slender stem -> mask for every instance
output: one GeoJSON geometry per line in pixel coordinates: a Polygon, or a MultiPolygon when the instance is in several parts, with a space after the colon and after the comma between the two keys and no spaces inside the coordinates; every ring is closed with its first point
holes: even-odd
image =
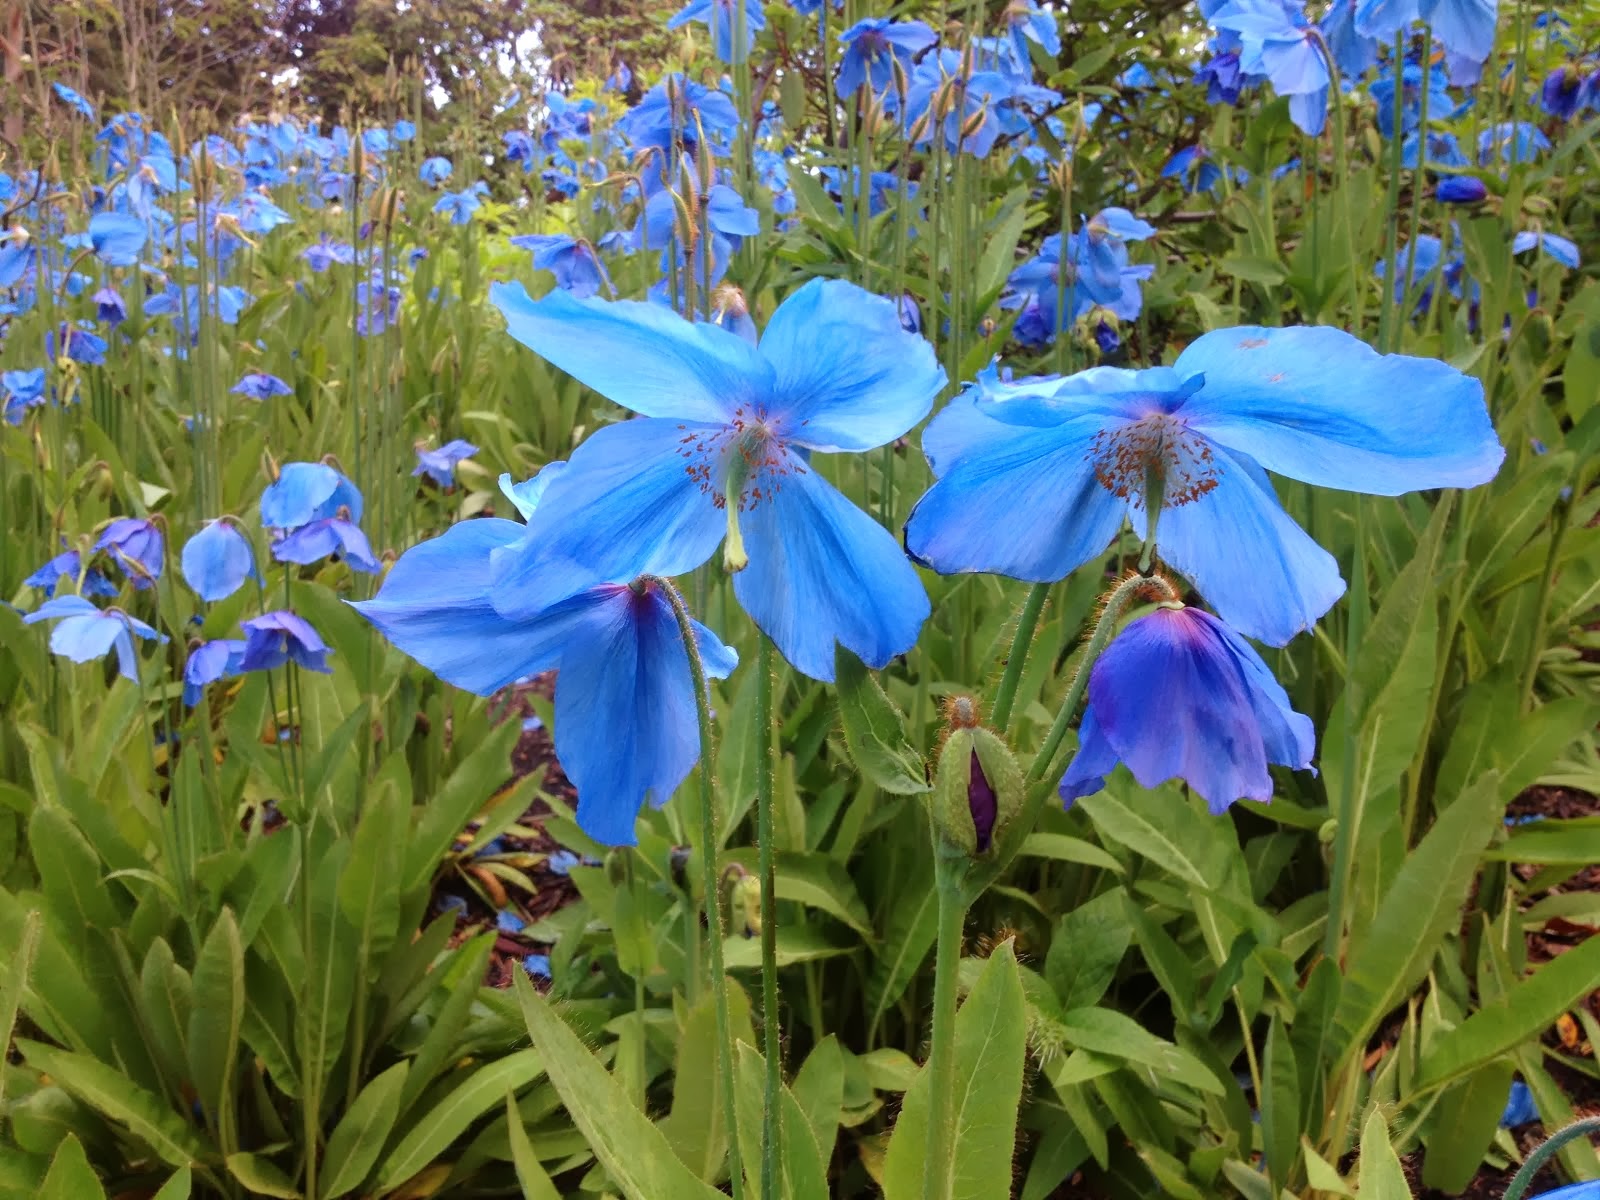
{"type": "Polygon", "coordinates": [[[1511,1181],[1504,1194],[1504,1200],[1519,1200],[1547,1161],[1567,1143],[1578,1137],[1600,1132],[1600,1117],[1589,1117],[1574,1122],[1560,1129],[1532,1152],[1511,1181]]]}
{"type": "Polygon", "coordinates": [[[1563,502],[1558,507],[1551,535],[1530,629],[1528,653],[1519,690],[1519,711],[1528,711],[1533,707],[1534,689],[1544,647],[1546,614],[1564,538],[1570,524],[1571,502],[1563,502]]]}
{"type": "Polygon", "coordinates": [[[773,748],[773,646],[765,634],[758,634],[756,730],[762,741],[758,755],[757,820],[761,914],[761,963],[763,1006],[763,1050],[765,1057],[765,1083],[762,1133],[761,1200],[778,1200],[778,1166],[780,1131],[781,1070],[776,949],[775,854],[775,812],[773,748]]]}
{"type": "Polygon", "coordinates": [[[1016,626],[1001,681],[994,699],[991,723],[994,729],[1002,735],[1006,732],[1021,676],[1043,606],[1052,585],[1048,583],[1038,583],[1031,588],[1019,612],[1016,626]]]}
{"type": "Polygon", "coordinates": [[[1104,606],[1054,722],[1029,772],[1028,781],[1032,782],[1046,777],[1087,686],[1092,666],[1113,635],[1118,619],[1128,603],[1140,588],[1150,586],[1156,580],[1132,573],[1118,583],[1105,599],[1104,606]]]}
{"type": "Polygon", "coordinates": [[[737,1132],[731,1026],[724,966],[725,911],[717,867],[718,834],[714,787],[715,752],[705,671],[691,619],[682,594],[668,580],[656,580],[671,605],[688,658],[695,695],[700,746],[699,782],[701,859],[708,930],[708,953],[718,1039],[718,1065],[724,1123],[728,1144],[730,1179],[735,1200],[743,1197],[744,1185],[737,1132]]]}
{"type": "Polygon", "coordinates": [[[309,968],[315,960],[312,945],[313,938],[310,828],[311,814],[303,812],[298,828],[300,859],[300,904],[301,933],[307,966],[301,988],[301,1012],[299,1016],[303,1086],[303,1134],[305,1142],[305,1175],[303,1189],[306,1200],[317,1200],[318,1140],[320,1132],[321,1081],[312,1070],[311,1053],[312,1024],[310,1018],[312,981],[317,973],[309,968]]]}
{"type": "Polygon", "coordinates": [[[955,1077],[955,1026],[959,969],[968,901],[963,887],[968,860],[952,856],[940,847],[934,835],[935,878],[938,901],[938,926],[931,1044],[928,1062],[930,1101],[923,1183],[923,1200],[950,1200],[953,1188],[953,1170],[957,1155],[954,1103],[955,1077]]]}

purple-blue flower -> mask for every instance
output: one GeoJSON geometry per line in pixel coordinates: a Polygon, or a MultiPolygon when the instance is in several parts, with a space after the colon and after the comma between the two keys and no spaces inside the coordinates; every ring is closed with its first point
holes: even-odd
{"type": "Polygon", "coordinates": [[[607,277],[593,246],[585,240],[579,240],[563,234],[521,235],[510,237],[511,244],[531,251],[533,268],[551,271],[558,286],[580,299],[596,294],[607,277]]]}
{"type": "Polygon", "coordinates": [[[333,467],[321,462],[291,462],[280,465],[277,477],[263,492],[260,502],[261,522],[265,527],[279,529],[294,529],[319,519],[347,515],[351,521],[360,521],[363,508],[362,496],[354,484],[333,467]]]}
{"type": "Polygon", "coordinates": [[[164,537],[159,525],[150,520],[134,518],[119,518],[109,523],[93,546],[95,552],[106,550],[131,581],[136,590],[143,590],[153,586],[162,574],[164,563],[164,537]]]}
{"type": "Polygon", "coordinates": [[[220,639],[203,643],[191,650],[184,667],[183,703],[189,707],[195,706],[203,698],[205,686],[220,679],[239,674],[247,643],[237,639],[220,639]]]}
{"type": "Polygon", "coordinates": [[[1206,800],[1211,812],[1220,814],[1237,799],[1270,800],[1274,791],[1268,763],[1309,770],[1316,740],[1311,719],[1292,710],[1288,697],[1254,649],[1227,625],[1199,608],[1163,605],[1125,627],[1092,666],[1088,688],[1088,705],[1080,727],[1080,746],[1058,787],[1065,803],[1098,792],[1118,762],[1125,763],[1141,786],[1152,789],[1171,779],[1182,779],[1206,800]]]}
{"type": "Polygon", "coordinates": [[[275,396],[293,394],[293,389],[281,379],[272,374],[261,372],[248,372],[230,389],[230,393],[243,395],[258,401],[264,401],[275,396]]]}
{"type": "Polygon", "coordinates": [[[755,44],[758,32],[765,27],[765,15],[762,0],[691,0],[667,22],[668,29],[675,29],[690,21],[705,24],[711,32],[717,56],[724,62],[737,63],[744,61],[755,44]],[[742,18],[745,37],[741,43],[737,37],[742,18]]]}
{"type": "Polygon", "coordinates": [[[0,374],[0,386],[5,392],[4,416],[8,424],[19,425],[26,410],[43,404],[46,385],[46,370],[41,367],[22,370],[8,370],[0,374]]]}
{"type": "Polygon", "coordinates": [[[292,611],[276,610],[244,622],[240,625],[246,633],[245,647],[235,667],[238,672],[273,669],[290,662],[320,673],[332,673],[326,662],[329,649],[311,625],[292,611]]]}
{"type": "Polygon", "coordinates": [[[1146,530],[1146,496],[1153,480],[1162,486],[1157,548],[1165,561],[1188,577],[1222,618],[1248,636],[1280,646],[1314,623],[1345,590],[1336,561],[1301,530],[1279,504],[1266,471],[1326,487],[1388,496],[1425,488],[1474,486],[1493,478],[1504,456],[1485,407],[1481,382],[1439,361],[1381,354],[1337,328],[1243,328],[1213,331],[1193,341],[1172,366],[1133,371],[1101,366],[1066,377],[1043,377],[1006,384],[988,374],[939,413],[925,431],[922,445],[938,480],[919,501],[906,526],[907,548],[940,573],[989,572],[1035,582],[1058,580],[1104,552],[1127,519],[1141,538],[1146,530]]]}
{"type": "Polygon", "coordinates": [[[454,439],[441,447],[433,449],[418,445],[416,449],[418,464],[412,472],[413,476],[427,475],[441,487],[450,487],[454,485],[454,469],[459,462],[478,452],[478,447],[462,439],[454,439]]]}
{"type": "Polygon", "coordinates": [[[137,655],[133,637],[165,643],[168,639],[143,622],[117,609],[100,610],[80,595],[61,595],[48,600],[35,611],[24,616],[24,623],[33,624],[46,620],[60,621],[51,631],[50,651],[77,663],[91,662],[115,650],[120,674],[136,684],[139,680],[137,655]]]}
{"type": "Polygon", "coordinates": [[[90,220],[88,233],[93,252],[105,264],[116,267],[128,267],[136,265],[147,238],[147,228],[143,220],[129,214],[103,211],[94,215],[90,220]]]}
{"type": "Polygon", "coordinates": [[[848,98],[866,84],[875,96],[888,91],[894,83],[897,65],[903,80],[909,80],[914,58],[937,42],[937,34],[922,21],[893,22],[886,18],[867,18],[855,23],[839,35],[842,50],[835,87],[839,97],[848,98]]]}
{"type": "Polygon", "coordinates": [[[1463,175],[1456,175],[1441,178],[1435,188],[1435,198],[1443,203],[1462,204],[1477,203],[1487,197],[1487,188],[1483,181],[1473,176],[1463,175]]]}
{"type": "Polygon", "coordinates": [[[711,323],[691,324],[664,307],[639,302],[578,301],[558,291],[534,303],[519,285],[496,285],[491,293],[513,337],[589,387],[643,417],[601,427],[579,446],[563,474],[548,489],[531,525],[527,554],[507,556],[493,603],[510,619],[542,610],[577,586],[569,577],[541,569],[538,553],[557,541],[592,583],[625,583],[643,574],[674,576],[697,568],[722,544],[740,604],[798,670],[821,681],[833,679],[836,642],[876,668],[909,649],[929,611],[927,594],[894,538],[810,467],[812,453],[865,451],[896,439],[925,415],[945,378],[928,343],[903,329],[894,304],[845,282],[814,279],[784,299],[755,345],[711,323]]]}
{"type": "Polygon", "coordinates": [[[24,585],[43,590],[47,598],[53,596],[62,580],[70,581],[83,596],[115,597],[119,589],[94,567],[83,570],[80,554],[77,550],[68,550],[53,558],[24,579],[24,585]]]}

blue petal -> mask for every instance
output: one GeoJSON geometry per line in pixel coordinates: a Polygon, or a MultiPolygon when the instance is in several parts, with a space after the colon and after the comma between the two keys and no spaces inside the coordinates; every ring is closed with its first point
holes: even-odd
{"type": "Polygon", "coordinates": [[[692,324],[663,306],[634,301],[579,300],[560,290],[534,302],[520,283],[492,285],[490,297],[505,317],[511,336],[604,397],[644,415],[707,422],[723,422],[743,403],[753,408],[769,391],[770,372],[750,346],[738,337],[707,323],[692,324]]]}
{"type": "Polygon", "coordinates": [[[1476,486],[1494,477],[1504,456],[1485,406],[1481,382],[1438,360],[1379,354],[1342,330],[1324,327],[1267,328],[1245,327],[1205,333],[1179,356],[1174,369],[1187,376],[1204,374],[1204,385],[1178,411],[1189,427],[1221,445],[1245,452],[1267,470],[1321,486],[1388,496],[1424,488],[1476,486]]]}
{"type": "Polygon", "coordinates": [[[1070,806],[1076,799],[1097,793],[1104,787],[1105,779],[1119,762],[1118,756],[1100,729],[1091,704],[1085,711],[1079,728],[1079,747],[1070,761],[1057,789],[1065,805],[1070,806]]]}
{"type": "Polygon", "coordinates": [[[680,575],[706,562],[722,539],[727,518],[682,458],[683,439],[709,429],[662,418],[642,418],[600,428],[578,447],[564,471],[548,486],[528,527],[525,549],[509,549],[499,556],[494,593],[497,609],[508,618],[526,617],[580,588],[598,582],[625,583],[642,574],[680,575]],[[554,554],[585,568],[572,573],[549,570],[546,560],[554,554]]]}
{"type": "Polygon", "coordinates": [[[733,578],[736,598],[797,671],[827,683],[834,679],[835,643],[842,644],[870,667],[881,668],[914,645],[931,608],[920,578],[894,538],[812,469],[790,475],[781,489],[749,509],[740,519],[750,564],[733,578]]]}
{"type": "MultiPolygon", "coordinates": [[[[593,591],[563,656],[555,693],[555,734],[557,755],[578,793],[577,821],[588,835],[606,844],[633,844],[636,815],[642,803],[665,804],[700,756],[695,701],[688,661],[671,608],[657,588],[637,594],[625,586],[593,591]]],[[[696,629],[707,671],[712,677],[724,678],[733,659],[732,652],[701,626],[696,629]]]]}
{"type": "Polygon", "coordinates": [[[518,622],[500,616],[489,601],[492,551],[522,539],[525,528],[516,522],[490,518],[478,518],[457,523],[441,536],[422,543],[406,552],[390,569],[376,598],[352,604],[395,646],[447,682],[481,695],[490,694],[522,677],[553,668],[581,610],[571,605],[518,622]]]}
{"type": "Polygon", "coordinates": [[[48,600],[32,612],[24,615],[24,624],[34,624],[44,620],[75,616],[99,616],[100,610],[82,596],[74,594],[65,594],[48,600]]]}
{"type": "Polygon", "coordinates": [[[774,377],[772,412],[782,419],[785,437],[816,450],[869,450],[897,438],[925,417],[946,379],[929,342],[903,328],[894,303],[844,281],[817,278],[790,295],[777,309],[760,338],[760,352],[771,366],[774,377]]]}
{"type": "MultiPolygon", "coordinates": [[[[1157,546],[1161,558],[1188,578],[1222,618],[1244,634],[1272,645],[1283,645],[1316,622],[1345,591],[1336,560],[1305,533],[1281,507],[1266,475],[1246,457],[1216,446],[1211,463],[1217,486],[1192,502],[1164,509],[1158,525],[1157,546]]],[[[1131,513],[1135,531],[1144,536],[1143,512],[1131,513]]]]}
{"type": "Polygon", "coordinates": [[[72,662],[83,663],[98,660],[111,650],[120,637],[126,636],[126,631],[121,621],[114,615],[97,612],[93,615],[69,616],[53,628],[49,646],[53,653],[69,658],[72,662]]]}
{"type": "Polygon", "coordinates": [[[185,581],[206,602],[215,602],[233,594],[253,572],[253,558],[249,542],[240,531],[227,521],[219,520],[209,523],[186,543],[182,551],[180,565],[185,581]]]}
{"type": "Polygon", "coordinates": [[[993,418],[992,411],[1018,405],[1014,415],[1023,415],[1023,400],[981,405],[957,399],[932,422],[924,441],[937,447],[935,463],[943,475],[917,503],[906,525],[907,547],[915,557],[941,573],[988,572],[1034,582],[1057,581],[1107,548],[1121,523],[1127,505],[1098,482],[1093,469],[1094,439],[1106,423],[1102,415],[1090,413],[1047,426],[1005,423],[993,418]]]}
{"type": "Polygon", "coordinates": [[[530,520],[548,485],[559,476],[567,464],[564,459],[549,463],[532,477],[520,483],[514,483],[509,472],[500,474],[498,482],[500,490],[515,507],[525,521],[530,520]]]}
{"type": "Polygon", "coordinates": [[[339,508],[349,508],[351,521],[360,521],[363,501],[358,490],[335,469],[323,463],[291,462],[282,464],[277,479],[264,490],[260,502],[261,524],[270,528],[293,529],[319,518],[335,516],[339,508]]]}

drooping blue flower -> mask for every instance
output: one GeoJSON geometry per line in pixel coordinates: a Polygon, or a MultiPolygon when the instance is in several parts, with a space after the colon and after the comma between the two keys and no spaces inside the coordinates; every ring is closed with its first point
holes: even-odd
{"type": "Polygon", "coordinates": [[[205,686],[220,679],[239,675],[247,644],[244,640],[230,639],[219,639],[203,643],[192,650],[186,660],[183,673],[184,685],[182,697],[184,704],[189,707],[197,705],[203,697],[205,686]]]}
{"type": "Polygon", "coordinates": [[[1544,80],[1540,93],[1540,103],[1546,113],[1561,120],[1569,120],[1583,107],[1585,74],[1570,64],[1563,64],[1556,67],[1544,80]]]}
{"type": "Polygon", "coordinates": [[[836,93],[843,98],[851,96],[865,84],[874,95],[881,95],[893,87],[897,66],[903,80],[909,80],[914,58],[937,42],[937,34],[922,21],[893,22],[886,18],[867,18],[855,23],[838,36],[842,47],[836,82],[836,93]]]}
{"type": "Polygon", "coordinates": [[[1228,0],[1208,15],[1211,25],[1236,35],[1240,42],[1240,66],[1245,75],[1266,77],[1279,95],[1289,97],[1291,118],[1301,130],[1311,136],[1319,136],[1325,124],[1330,80],[1327,64],[1317,44],[1319,32],[1307,23],[1297,4],[1289,6],[1278,0],[1228,0]]]}
{"type": "Polygon", "coordinates": [[[20,227],[16,227],[0,232],[0,290],[8,290],[18,286],[33,271],[37,257],[37,251],[28,232],[20,227]]]}
{"type": "Polygon", "coordinates": [[[1380,354],[1337,328],[1244,328],[1213,331],[1193,341],[1172,366],[1135,371],[1100,366],[1065,378],[1043,377],[1006,385],[989,374],[939,413],[924,433],[923,446],[938,480],[919,501],[905,527],[910,553],[940,573],[989,572],[1035,582],[1058,580],[1105,551],[1126,518],[1142,538],[1149,481],[1162,483],[1157,548],[1165,561],[1189,578],[1225,621],[1247,635],[1278,646],[1313,624],[1345,590],[1336,562],[1282,511],[1265,471],[1322,486],[1389,496],[1424,488],[1473,486],[1493,478],[1504,455],[1488,416],[1481,382],[1435,360],[1380,354]]]}
{"type": "Polygon", "coordinates": [[[8,424],[15,425],[20,424],[26,411],[44,403],[47,373],[43,367],[21,370],[8,370],[0,374],[0,386],[5,392],[4,416],[8,424]]]}
{"type": "Polygon", "coordinates": [[[619,61],[604,83],[604,90],[619,93],[626,93],[631,89],[633,82],[633,73],[626,63],[619,61]]]}
{"type": "MultiPolygon", "coordinates": [[[[564,473],[550,486],[530,528],[529,547],[562,540],[593,582],[624,583],[644,574],[674,576],[698,567],[723,541],[738,601],[796,669],[818,680],[832,680],[836,642],[876,668],[911,647],[929,610],[926,592],[894,539],[809,466],[812,452],[866,451],[899,437],[926,414],[944,379],[930,345],[903,330],[894,304],[842,281],[811,280],[783,301],[755,345],[711,323],[691,324],[662,306],[632,302],[577,301],[561,291],[532,302],[520,285],[495,284],[490,297],[506,317],[511,335],[588,386],[643,417],[600,428],[578,447],[564,473]]],[[[558,573],[542,572],[532,550],[521,557],[509,555],[493,603],[512,619],[545,608],[576,585],[558,573]]]]}
{"type": "Polygon", "coordinates": [[[70,581],[82,596],[116,597],[118,588],[93,566],[84,571],[78,550],[68,550],[53,558],[23,580],[24,584],[44,591],[47,598],[53,596],[62,580],[70,581]]]}
{"type": "Polygon", "coordinates": [[[1316,739],[1311,719],[1292,710],[1288,697],[1255,650],[1226,624],[1199,608],[1164,605],[1124,627],[1094,664],[1088,685],[1088,705],[1081,723],[1079,748],[1058,787],[1065,803],[1098,792],[1118,762],[1125,763],[1141,786],[1152,789],[1173,778],[1187,782],[1217,815],[1238,799],[1269,801],[1274,793],[1268,763],[1309,770],[1316,739]]]}
{"type": "Polygon", "coordinates": [[[275,610],[240,624],[246,634],[245,647],[235,667],[236,672],[268,670],[293,662],[306,669],[323,673],[332,673],[325,660],[330,650],[310,624],[291,610],[275,610]]]}
{"type": "Polygon", "coordinates": [[[1227,169],[1217,164],[1203,145],[1197,143],[1174,151],[1159,173],[1162,178],[1180,180],[1186,192],[1212,193],[1225,181],[1227,169]]]}
{"type": "Polygon", "coordinates": [[[1319,24],[1322,35],[1328,46],[1343,79],[1354,80],[1364,77],[1378,62],[1378,48],[1376,40],[1357,32],[1355,21],[1359,0],[1333,0],[1319,24]]]}
{"type": "MultiPolygon", "coordinates": [[[[1424,101],[1429,122],[1447,119],[1455,113],[1457,105],[1449,91],[1446,73],[1431,66],[1426,72],[1418,65],[1407,62],[1399,75],[1400,132],[1403,136],[1415,133],[1421,127],[1424,101]]],[[[1375,105],[1377,126],[1385,139],[1395,137],[1397,80],[1391,70],[1370,84],[1369,93],[1375,105]]]]}
{"type": "Polygon", "coordinates": [[[96,306],[98,319],[114,327],[126,319],[126,308],[119,292],[113,287],[108,285],[97,290],[91,298],[96,306]]]}
{"type": "Polygon", "coordinates": [[[95,108],[76,90],[61,82],[56,82],[51,85],[57,97],[80,115],[89,120],[94,120],[96,116],[95,108]]]}
{"type": "Polygon", "coordinates": [[[579,240],[563,234],[521,235],[510,237],[511,244],[532,251],[532,266],[538,270],[547,270],[553,272],[557,285],[580,299],[596,294],[606,279],[605,271],[592,245],[585,240],[579,240]]]}
{"type": "Polygon", "coordinates": [[[63,323],[57,332],[46,333],[47,353],[54,357],[58,343],[64,347],[64,353],[68,359],[86,366],[99,366],[104,364],[108,345],[105,339],[95,333],[76,324],[63,323]]]}
{"type": "Polygon", "coordinates": [[[1551,149],[1551,144],[1544,132],[1530,122],[1500,122],[1481,131],[1478,140],[1478,160],[1481,166],[1495,161],[1513,163],[1532,163],[1551,149]]]}
{"type": "Polygon", "coordinates": [[[125,213],[101,212],[91,218],[88,230],[90,241],[94,255],[108,265],[116,267],[130,267],[137,264],[148,235],[146,224],[137,217],[125,213]]]}
{"type": "Polygon", "coordinates": [[[186,582],[204,601],[213,602],[229,597],[242,586],[246,579],[255,576],[254,559],[249,539],[229,520],[215,520],[209,522],[185,543],[180,558],[180,568],[186,582]]]}
{"type": "Polygon", "coordinates": [[[284,381],[272,374],[261,372],[248,372],[230,389],[230,393],[243,395],[258,401],[264,401],[275,396],[292,395],[294,390],[284,381]]]}
{"type": "MultiPolygon", "coordinates": [[[[485,696],[526,675],[557,668],[554,735],[557,755],[578,793],[577,822],[592,838],[611,844],[633,844],[636,815],[643,804],[664,805],[693,766],[699,755],[695,700],[688,659],[669,600],[656,580],[587,586],[547,607],[509,618],[498,612],[491,598],[496,588],[495,556],[516,551],[524,542],[528,527],[502,519],[482,518],[458,522],[443,535],[412,548],[391,568],[377,597],[354,605],[395,645],[447,681],[485,696]]],[[[696,621],[694,636],[708,676],[725,679],[738,663],[736,654],[696,621]]],[[[562,570],[559,559],[545,556],[541,569],[562,570]]]]}
{"type": "MultiPolygon", "coordinates": [[[[904,126],[911,141],[922,148],[939,136],[950,153],[964,152],[979,158],[987,157],[1002,132],[1001,105],[1015,94],[1018,85],[997,71],[974,70],[971,56],[947,49],[928,53],[918,61],[912,73],[904,108],[904,126]]],[[[898,111],[894,92],[887,94],[898,111]]]]}
{"type": "Polygon", "coordinates": [[[691,20],[706,25],[711,32],[717,56],[724,62],[735,63],[743,62],[755,44],[759,31],[765,28],[765,16],[762,0],[691,0],[667,22],[668,29],[677,29],[691,20]],[[740,43],[738,36],[741,18],[743,22],[744,38],[740,43]]]}
{"type": "Polygon", "coordinates": [[[1578,269],[1581,264],[1580,253],[1575,243],[1565,237],[1540,231],[1520,231],[1514,237],[1511,250],[1516,255],[1535,248],[1567,268],[1578,269]]]}
{"type": "MultiPolygon", "coordinates": [[[[1471,297],[1476,301],[1479,285],[1466,279],[1464,256],[1458,241],[1453,241],[1448,255],[1440,238],[1422,233],[1413,242],[1398,247],[1396,257],[1397,269],[1393,277],[1394,294],[1397,302],[1403,303],[1408,292],[1416,292],[1415,309],[1417,313],[1426,313],[1432,306],[1434,285],[1442,281],[1451,295],[1459,299],[1464,296],[1466,284],[1470,282],[1471,297]]],[[[1375,266],[1374,273],[1379,278],[1390,278],[1387,264],[1381,259],[1375,266]]]]}
{"type": "Polygon", "coordinates": [[[1195,70],[1195,81],[1207,85],[1207,104],[1218,104],[1237,105],[1245,80],[1240,65],[1239,53],[1236,49],[1218,53],[1195,70]]]}
{"type": "Polygon", "coordinates": [[[109,523],[93,546],[95,552],[106,550],[138,591],[150,588],[161,576],[164,565],[164,536],[160,526],[150,520],[135,518],[119,518],[109,523]]]}
{"type": "Polygon", "coordinates": [[[426,159],[421,163],[418,170],[421,181],[430,187],[437,188],[450,178],[453,171],[453,165],[449,159],[437,156],[433,156],[426,159]]]}
{"type": "Polygon", "coordinates": [[[363,509],[362,495],[354,484],[333,467],[321,462],[291,462],[280,465],[278,477],[263,492],[260,502],[261,523],[268,528],[288,530],[298,528],[315,520],[345,515],[352,521],[360,521],[363,509]]]}
{"type": "Polygon", "coordinates": [[[80,595],[61,595],[48,600],[35,611],[24,616],[26,625],[46,620],[59,620],[51,632],[50,645],[51,652],[77,663],[92,662],[115,650],[120,675],[136,683],[140,680],[134,637],[165,643],[168,639],[143,622],[115,608],[100,610],[80,595]]]}
{"type": "MultiPolygon", "coordinates": [[[[1503,1128],[1516,1128],[1540,1119],[1538,1108],[1526,1083],[1521,1080],[1515,1080],[1510,1087],[1506,1104],[1498,1124],[1503,1128]]],[[[1545,1196],[1554,1195],[1546,1192],[1545,1196]]]]}
{"type": "Polygon", "coordinates": [[[462,439],[455,439],[436,449],[430,449],[420,445],[416,447],[418,463],[412,473],[413,477],[425,474],[441,487],[449,488],[454,485],[454,469],[459,462],[477,453],[479,448],[462,439]]]}
{"type": "Polygon", "coordinates": [[[1355,27],[1360,34],[1385,44],[1393,44],[1395,35],[1419,20],[1429,25],[1435,39],[1457,56],[1473,63],[1482,64],[1493,50],[1498,0],[1360,0],[1355,17],[1355,27]]]}
{"type": "Polygon", "coordinates": [[[1052,59],[1060,55],[1061,45],[1056,12],[1039,9],[1033,0],[1012,0],[1005,9],[1006,35],[1010,40],[1016,62],[1025,64],[1030,62],[1029,43],[1037,44],[1052,59]]]}
{"type": "Polygon", "coordinates": [[[1481,202],[1487,195],[1487,186],[1475,176],[1457,175],[1441,178],[1435,188],[1435,198],[1443,203],[1466,204],[1481,202]]]}
{"type": "Polygon", "coordinates": [[[336,556],[354,569],[371,574],[379,573],[383,566],[373,554],[367,537],[354,522],[343,517],[336,516],[316,519],[290,531],[272,543],[272,553],[275,561],[306,565],[336,556]]]}
{"type": "Polygon", "coordinates": [[[488,187],[481,179],[470,187],[458,192],[442,194],[433,209],[433,213],[443,213],[448,214],[451,224],[457,226],[469,224],[473,215],[481,206],[481,197],[487,194],[488,187]]]}
{"type": "Polygon", "coordinates": [[[334,264],[351,265],[355,259],[354,247],[346,243],[331,241],[326,234],[319,241],[308,247],[302,252],[302,256],[314,272],[319,273],[325,272],[334,264]]]}

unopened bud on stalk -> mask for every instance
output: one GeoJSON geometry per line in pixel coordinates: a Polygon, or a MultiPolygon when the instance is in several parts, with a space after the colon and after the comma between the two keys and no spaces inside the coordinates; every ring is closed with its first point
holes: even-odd
{"type": "Polygon", "coordinates": [[[970,856],[986,856],[1022,807],[1024,778],[1007,744],[994,732],[979,725],[976,703],[967,697],[955,697],[946,708],[950,728],[939,757],[931,801],[932,816],[942,844],[950,854],[970,856]]]}
{"type": "Polygon", "coordinates": [[[758,936],[762,930],[762,910],[759,878],[753,874],[742,874],[734,881],[731,898],[736,928],[747,938],[758,936]]]}

